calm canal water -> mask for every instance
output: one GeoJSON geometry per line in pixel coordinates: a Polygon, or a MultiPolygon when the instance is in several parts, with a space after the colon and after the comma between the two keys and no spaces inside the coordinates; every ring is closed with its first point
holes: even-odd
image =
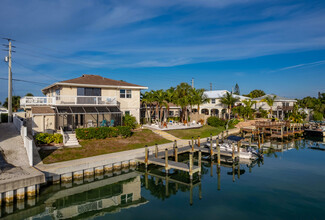
{"type": "Polygon", "coordinates": [[[2,217],[9,219],[19,219],[31,217],[33,219],[64,219],[68,218],[83,219],[182,219],[286,219],[325,219],[325,151],[317,148],[325,148],[325,144],[307,140],[298,140],[284,146],[284,150],[270,151],[265,155],[264,160],[251,164],[241,164],[233,168],[231,164],[226,165],[221,167],[219,175],[215,165],[211,165],[209,161],[203,163],[203,174],[200,182],[197,176],[191,184],[185,173],[170,174],[167,189],[165,175],[160,169],[149,169],[150,175],[144,175],[141,169],[124,173],[92,182],[69,186],[50,186],[43,189],[35,205],[25,204],[21,211],[15,206],[13,214],[6,214],[5,207],[2,207],[2,217]]]}

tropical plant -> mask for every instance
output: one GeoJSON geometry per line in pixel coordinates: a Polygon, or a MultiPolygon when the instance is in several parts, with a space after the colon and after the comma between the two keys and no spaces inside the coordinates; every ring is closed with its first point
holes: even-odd
{"type": "Polygon", "coordinates": [[[154,92],[154,99],[157,105],[156,106],[156,118],[159,114],[159,121],[162,122],[163,120],[163,107],[165,107],[167,108],[166,98],[166,94],[164,90],[160,89],[162,90],[158,90],[154,92]],[[160,114],[158,113],[160,112],[160,114]],[[159,109],[159,112],[158,111],[159,109]]]}
{"type": "Polygon", "coordinates": [[[296,103],[293,107],[292,113],[291,111],[288,116],[289,116],[288,119],[293,122],[296,123],[302,123],[305,118],[306,118],[306,114],[302,112],[299,111],[299,105],[297,104],[296,103]]]}
{"type": "Polygon", "coordinates": [[[220,102],[225,105],[227,105],[229,116],[228,114],[228,119],[230,119],[231,110],[234,105],[239,99],[239,98],[234,97],[231,93],[227,92],[221,99],[220,102]]]}
{"type": "Polygon", "coordinates": [[[256,89],[252,91],[248,94],[243,96],[246,96],[252,98],[257,98],[265,95],[265,92],[262,90],[260,90],[256,89]]]}
{"type": "Polygon", "coordinates": [[[271,95],[273,96],[267,96],[260,101],[261,102],[266,102],[267,104],[270,108],[270,109],[269,111],[272,118],[273,114],[273,108],[274,102],[277,96],[275,95],[271,95]]]}
{"type": "Polygon", "coordinates": [[[207,124],[214,127],[222,127],[226,125],[226,121],[223,119],[221,119],[215,116],[210,116],[212,117],[207,118],[207,124]]]}
{"type": "Polygon", "coordinates": [[[183,122],[188,119],[187,109],[191,102],[191,96],[190,98],[191,92],[191,87],[189,84],[185,83],[182,83],[178,85],[175,90],[174,103],[175,104],[181,107],[181,121],[183,122]]]}
{"type": "Polygon", "coordinates": [[[313,120],[316,121],[322,121],[323,119],[323,114],[319,112],[314,112],[313,116],[313,120]]]}
{"type": "Polygon", "coordinates": [[[174,101],[174,95],[175,89],[174,87],[170,87],[170,88],[166,90],[165,95],[166,107],[167,105],[166,117],[168,117],[171,103],[175,102],[174,101]]]}
{"type": "Polygon", "coordinates": [[[143,94],[141,94],[141,100],[145,108],[145,117],[147,122],[150,123],[151,123],[151,115],[152,115],[154,110],[153,109],[154,95],[154,91],[151,90],[149,93],[148,91],[143,94]]]}
{"type": "Polygon", "coordinates": [[[198,106],[197,107],[198,113],[200,113],[200,105],[201,105],[209,101],[209,98],[204,94],[205,90],[203,89],[194,89],[196,88],[192,89],[192,96],[193,104],[198,106]]]}
{"type": "MultiPolygon", "coordinates": [[[[15,113],[20,107],[20,98],[22,97],[18,96],[12,96],[12,108],[15,113]]],[[[6,98],[6,100],[3,105],[4,107],[8,109],[8,98],[6,98]]]]}
{"type": "Polygon", "coordinates": [[[123,116],[123,125],[126,126],[130,127],[131,129],[135,129],[137,125],[137,122],[135,117],[131,115],[127,114],[128,115],[123,116]]]}
{"type": "Polygon", "coordinates": [[[35,96],[31,93],[28,93],[24,96],[35,96]]]}

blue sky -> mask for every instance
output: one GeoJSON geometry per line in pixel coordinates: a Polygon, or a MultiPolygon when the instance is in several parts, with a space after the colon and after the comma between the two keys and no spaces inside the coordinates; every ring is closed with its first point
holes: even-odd
{"type": "MultiPolygon", "coordinates": [[[[108,1],[90,0],[50,1],[32,0],[28,1],[2,0],[0,4],[0,37],[9,37],[15,39],[16,53],[13,54],[13,78],[33,81],[37,84],[14,82],[14,94],[22,96],[28,92],[41,96],[40,90],[47,84],[76,77],[85,74],[99,74],[106,77],[147,86],[151,89],[164,89],[182,82],[190,82],[194,77],[195,87],[209,89],[209,82],[213,84],[213,89],[224,89],[231,90],[237,82],[243,95],[254,89],[261,89],[268,93],[272,93],[293,98],[300,98],[306,96],[317,96],[318,91],[325,92],[325,1],[247,0],[172,0],[152,0],[108,1]]],[[[7,64],[2,61],[7,52],[1,50],[0,77],[7,77],[7,64]]],[[[7,95],[7,82],[0,79],[0,100],[3,101],[7,95]]],[[[1,45],[7,41],[1,39],[1,45]]]]}

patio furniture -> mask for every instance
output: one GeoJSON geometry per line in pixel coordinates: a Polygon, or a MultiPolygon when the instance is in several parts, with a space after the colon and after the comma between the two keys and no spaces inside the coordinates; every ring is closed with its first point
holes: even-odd
{"type": "Polygon", "coordinates": [[[114,126],[114,122],[115,122],[113,118],[110,123],[110,126],[113,127],[114,126]]]}
{"type": "Polygon", "coordinates": [[[93,122],[92,120],[88,120],[87,123],[87,127],[94,127],[93,122]]]}
{"type": "Polygon", "coordinates": [[[174,121],[173,123],[173,120],[170,120],[169,123],[171,125],[173,125],[174,121]]]}
{"type": "Polygon", "coordinates": [[[101,122],[100,127],[104,127],[107,126],[107,121],[105,119],[101,122]]]}

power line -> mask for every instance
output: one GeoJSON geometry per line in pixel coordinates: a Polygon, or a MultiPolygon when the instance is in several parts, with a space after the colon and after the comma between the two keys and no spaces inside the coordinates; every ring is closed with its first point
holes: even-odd
{"type": "MultiPolygon", "coordinates": [[[[37,82],[35,81],[31,81],[19,79],[13,79],[11,80],[16,81],[30,83],[37,85],[43,85],[41,86],[45,85],[48,85],[48,83],[37,82]]],[[[8,80],[8,78],[0,77],[0,80],[8,80]]]]}

